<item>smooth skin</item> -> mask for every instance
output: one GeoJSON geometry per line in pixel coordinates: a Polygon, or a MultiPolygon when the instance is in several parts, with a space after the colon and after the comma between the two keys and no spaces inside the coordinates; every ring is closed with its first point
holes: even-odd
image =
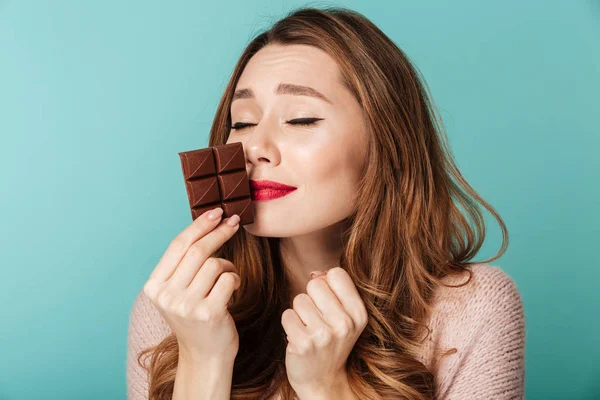
{"type": "MultiPolygon", "coordinates": [[[[284,197],[264,202],[255,202],[255,223],[243,226],[248,233],[256,236],[281,238],[283,262],[291,279],[293,308],[283,311],[281,322],[288,338],[285,362],[289,381],[300,399],[355,398],[348,384],[344,366],[351,350],[367,323],[367,312],[352,279],[338,264],[342,250],[341,233],[347,226],[346,218],[352,210],[358,183],[366,162],[367,131],[364,116],[359,104],[341,83],[339,67],[327,53],[310,46],[268,46],[252,57],[241,76],[236,89],[248,88],[254,92],[254,98],[241,98],[233,102],[231,110],[232,121],[238,127],[230,132],[227,143],[240,142],[244,145],[248,176],[253,180],[268,179],[296,186],[297,190],[284,197]],[[302,95],[277,94],[278,85],[285,83],[309,86],[324,94],[330,101],[302,95]],[[328,270],[328,275],[310,280],[310,270],[328,270]],[[297,125],[301,118],[319,119],[309,125],[297,125]]],[[[206,222],[201,216],[174,240],[148,282],[147,295],[154,301],[180,342],[180,359],[187,359],[177,369],[176,392],[190,394],[179,398],[228,398],[224,388],[231,385],[231,368],[239,347],[237,332],[225,305],[240,282],[233,279],[238,271],[228,261],[208,258],[212,253],[235,233],[236,228],[206,222]],[[197,381],[208,379],[202,374],[219,377],[221,390],[207,394],[197,381]],[[201,367],[211,363],[218,365],[211,369],[201,367]],[[192,387],[195,383],[201,388],[196,391],[192,387]]]]}
{"type": "Polygon", "coordinates": [[[195,399],[200,400],[226,400],[230,398],[234,361],[239,348],[239,335],[234,321],[227,308],[228,303],[234,291],[239,288],[241,280],[234,265],[225,259],[210,256],[238,231],[240,217],[236,215],[222,220],[223,209],[217,208],[206,212],[195,220],[173,239],[144,286],[143,291],[152,302],[176,335],[179,349],[178,365],[174,385],[173,400],[195,399]]]}
{"type": "Polygon", "coordinates": [[[345,369],[347,359],[356,341],[368,323],[368,313],[349,274],[343,268],[337,267],[327,271],[326,275],[316,276],[307,284],[307,294],[303,293],[296,296],[293,301],[293,309],[287,309],[283,312],[281,321],[288,338],[285,361],[288,380],[300,399],[319,399],[335,398],[356,399],[349,386],[345,369]]]}
{"type": "MultiPolygon", "coordinates": [[[[208,210],[173,239],[144,286],[144,291],[173,330],[178,340],[180,358],[173,398],[228,398],[230,391],[233,362],[239,349],[239,337],[234,321],[226,308],[231,296],[240,284],[240,278],[234,265],[227,260],[209,256],[234,235],[239,228],[239,216],[221,221],[221,214],[210,220],[208,210]]],[[[317,398],[331,394],[333,389],[342,394],[349,389],[345,375],[344,366],[351,349],[368,322],[366,309],[349,275],[342,268],[336,267],[310,281],[307,286],[307,293],[294,297],[293,308],[283,311],[281,322],[287,334],[286,367],[290,383],[300,398],[317,398]]]]}
{"type": "Polygon", "coordinates": [[[339,65],[329,54],[315,47],[304,45],[280,45],[270,44],[257,52],[246,65],[235,88],[236,91],[247,89],[252,91],[253,97],[240,98],[233,101],[230,108],[232,129],[226,143],[241,142],[245,152],[247,173],[251,180],[271,180],[297,187],[295,191],[283,197],[267,201],[254,201],[255,218],[253,223],[241,227],[253,236],[279,238],[282,259],[292,286],[290,300],[299,293],[305,293],[311,271],[337,268],[344,247],[341,238],[342,232],[350,226],[346,219],[353,210],[360,180],[367,165],[368,132],[366,118],[360,105],[351,92],[343,85],[339,65]],[[329,101],[306,95],[279,93],[278,88],[283,84],[307,86],[326,96],[329,101]],[[312,122],[303,126],[298,122],[312,122]]]}
{"type": "Polygon", "coordinates": [[[321,49],[305,45],[270,45],[260,50],[249,60],[236,86],[235,91],[250,90],[253,96],[248,93],[232,102],[230,111],[232,127],[227,143],[242,142],[245,152],[248,176],[254,180],[269,179],[297,187],[291,194],[272,200],[255,202],[255,222],[242,227],[253,236],[280,238],[283,265],[290,280],[293,308],[283,311],[281,322],[288,336],[288,344],[285,361],[288,380],[300,399],[354,399],[344,368],[348,355],[367,323],[366,309],[351,278],[338,264],[344,248],[341,238],[342,232],[350,226],[346,219],[353,210],[360,180],[367,165],[368,132],[365,114],[350,90],[342,84],[341,71],[335,59],[321,49]],[[306,91],[285,91],[285,84],[311,87],[327,98],[306,95],[306,91]],[[310,271],[328,270],[327,276],[311,280],[310,271]]]}

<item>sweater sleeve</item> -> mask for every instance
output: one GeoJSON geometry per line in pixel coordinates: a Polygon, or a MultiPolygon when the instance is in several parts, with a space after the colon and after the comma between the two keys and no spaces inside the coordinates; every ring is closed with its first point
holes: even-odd
{"type": "Polygon", "coordinates": [[[520,400],[524,399],[525,359],[525,319],[522,298],[514,281],[503,271],[497,267],[487,266],[481,278],[480,287],[469,301],[468,312],[471,316],[465,320],[469,322],[460,328],[469,338],[456,361],[445,391],[436,399],[441,400],[468,400],[475,399],[520,400]]]}
{"type": "MultiPolygon", "coordinates": [[[[171,333],[170,327],[160,314],[151,301],[141,290],[135,299],[130,313],[129,322],[127,344],[128,342],[126,369],[127,391],[127,400],[148,400],[148,380],[147,371],[140,366],[137,359],[139,354],[142,350],[160,343],[163,339],[171,333]]],[[[142,361],[146,366],[149,362],[143,357],[142,361]]]]}

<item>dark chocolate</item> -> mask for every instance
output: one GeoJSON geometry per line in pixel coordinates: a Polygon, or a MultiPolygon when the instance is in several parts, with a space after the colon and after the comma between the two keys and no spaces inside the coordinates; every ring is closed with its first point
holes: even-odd
{"type": "Polygon", "coordinates": [[[235,214],[240,215],[240,225],[254,223],[254,214],[249,181],[246,170],[246,162],[242,142],[233,143],[178,153],[179,154],[192,217],[194,220],[208,210],[218,207],[222,207],[224,212],[222,218],[228,218],[235,214]]]}

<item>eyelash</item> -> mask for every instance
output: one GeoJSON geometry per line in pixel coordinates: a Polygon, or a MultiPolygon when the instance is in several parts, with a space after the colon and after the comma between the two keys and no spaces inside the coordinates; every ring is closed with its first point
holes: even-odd
{"type": "MultiPolygon", "coordinates": [[[[311,125],[317,122],[318,121],[324,119],[322,118],[297,118],[299,119],[294,119],[286,122],[293,125],[306,126],[311,125]]],[[[250,126],[251,126],[256,124],[240,123],[238,122],[231,127],[231,129],[238,130],[240,130],[250,126]]]]}

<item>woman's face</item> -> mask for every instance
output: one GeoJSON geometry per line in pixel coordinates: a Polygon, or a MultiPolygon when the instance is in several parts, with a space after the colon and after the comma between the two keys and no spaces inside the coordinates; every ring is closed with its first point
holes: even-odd
{"type": "Polygon", "coordinates": [[[340,71],[334,59],[320,49],[304,45],[268,45],[253,56],[243,71],[235,91],[248,90],[235,97],[230,109],[232,128],[226,143],[241,142],[245,150],[247,172],[252,184],[256,181],[269,180],[297,188],[285,196],[267,200],[257,199],[258,193],[253,191],[254,223],[242,226],[248,233],[258,236],[283,238],[308,234],[330,226],[346,218],[353,209],[358,182],[364,167],[367,143],[365,122],[361,108],[350,92],[342,85],[340,71]],[[310,88],[326,98],[312,97],[299,89],[292,92],[278,85],[296,85],[310,88]],[[318,118],[319,120],[309,125],[293,125],[292,119],[318,118]],[[247,127],[235,130],[242,123],[247,127]]]}

